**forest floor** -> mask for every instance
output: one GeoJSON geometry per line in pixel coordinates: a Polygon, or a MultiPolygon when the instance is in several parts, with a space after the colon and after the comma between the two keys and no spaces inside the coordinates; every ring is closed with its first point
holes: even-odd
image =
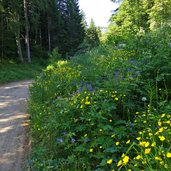
{"type": "Polygon", "coordinates": [[[23,81],[15,82],[3,85],[0,86],[0,171],[19,171],[23,170],[24,165],[26,157],[28,153],[30,145],[29,140],[29,133],[28,135],[29,127],[29,116],[27,112],[27,104],[28,92],[28,88],[31,83],[31,80],[26,80],[28,81],[23,81]]]}

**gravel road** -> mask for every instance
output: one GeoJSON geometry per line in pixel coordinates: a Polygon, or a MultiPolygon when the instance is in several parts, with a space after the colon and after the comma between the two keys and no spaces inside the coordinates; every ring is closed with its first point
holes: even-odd
{"type": "Polygon", "coordinates": [[[21,171],[24,166],[24,161],[28,151],[29,147],[28,132],[29,120],[29,116],[27,113],[27,104],[28,92],[28,88],[31,83],[31,80],[29,80],[25,81],[15,82],[0,86],[0,171],[21,171]]]}

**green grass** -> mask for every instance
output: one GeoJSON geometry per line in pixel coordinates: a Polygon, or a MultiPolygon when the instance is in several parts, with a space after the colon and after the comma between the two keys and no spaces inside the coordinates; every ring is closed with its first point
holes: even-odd
{"type": "Polygon", "coordinates": [[[40,63],[37,59],[35,62],[34,60],[31,64],[25,63],[19,63],[19,64],[13,61],[6,61],[2,63],[0,63],[0,84],[2,84],[14,81],[29,79],[32,79],[36,77],[42,70],[45,66],[44,62],[43,64],[41,59],[40,63]]]}

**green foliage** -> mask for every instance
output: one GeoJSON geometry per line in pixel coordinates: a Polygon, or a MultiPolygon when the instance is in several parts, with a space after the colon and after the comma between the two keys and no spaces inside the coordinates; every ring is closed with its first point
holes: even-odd
{"type": "MultiPolygon", "coordinates": [[[[35,170],[110,170],[147,169],[156,169],[157,166],[162,170],[167,170],[170,166],[170,139],[167,139],[165,143],[160,140],[161,136],[168,137],[170,130],[169,120],[171,109],[169,101],[171,97],[169,86],[170,82],[170,58],[171,50],[169,46],[169,40],[170,34],[169,30],[161,30],[157,32],[150,33],[140,37],[134,36],[127,34],[123,37],[113,37],[114,43],[95,48],[83,54],[79,54],[69,61],[57,61],[50,64],[40,77],[37,78],[30,90],[31,98],[29,102],[29,111],[31,115],[31,120],[33,143],[33,147],[31,157],[33,163],[29,166],[35,170]],[[126,47],[122,48],[116,47],[120,43],[126,43],[126,47]],[[145,148],[139,144],[141,140],[147,144],[145,148]],[[156,127],[160,119],[163,127],[157,128],[156,127]],[[155,143],[155,147],[149,146],[155,143]],[[158,130],[159,134],[154,135],[158,130]],[[162,115],[159,113],[167,113],[162,115]],[[168,125],[166,130],[166,124],[168,125]]],[[[52,57],[56,55],[56,51],[53,52],[52,57]]]]}

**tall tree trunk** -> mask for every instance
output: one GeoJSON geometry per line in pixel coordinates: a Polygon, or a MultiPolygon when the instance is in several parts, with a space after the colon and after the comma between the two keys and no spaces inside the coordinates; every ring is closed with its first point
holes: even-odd
{"type": "Polygon", "coordinates": [[[25,40],[26,46],[27,60],[28,63],[31,63],[30,49],[29,36],[29,26],[28,15],[27,0],[22,1],[24,2],[24,9],[25,23],[25,40]]]}
{"type": "Polygon", "coordinates": [[[16,41],[18,56],[19,62],[23,62],[23,57],[21,45],[20,36],[20,30],[19,28],[16,34],[16,41]]]}
{"type": "Polygon", "coordinates": [[[50,33],[51,20],[49,16],[48,18],[48,49],[50,53],[51,49],[51,31],[50,33]]]}

